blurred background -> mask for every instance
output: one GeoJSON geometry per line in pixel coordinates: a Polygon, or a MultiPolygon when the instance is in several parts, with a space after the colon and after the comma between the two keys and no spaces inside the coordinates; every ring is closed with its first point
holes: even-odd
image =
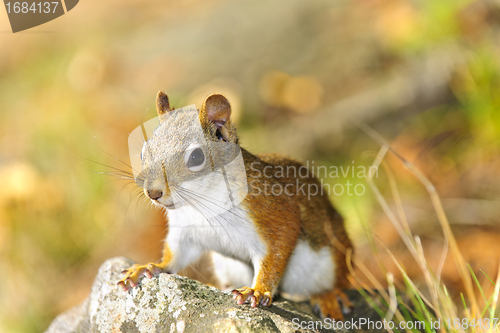
{"type": "MultiPolygon", "coordinates": [[[[435,184],[463,254],[486,290],[491,289],[498,267],[500,244],[500,4],[497,0],[385,0],[237,1],[217,0],[159,1],[119,0],[97,1],[85,0],[63,17],[27,31],[11,34],[6,12],[0,9],[0,153],[0,332],[39,332],[45,330],[56,315],[83,301],[89,292],[98,268],[108,257],[125,256],[142,263],[159,260],[165,229],[163,215],[138,196],[137,185],[110,174],[116,168],[129,172],[127,135],[144,120],[155,117],[155,96],[159,89],[167,91],[174,106],[199,105],[208,93],[225,92],[232,104],[242,146],[253,152],[277,152],[327,167],[369,167],[381,146],[355,126],[354,122],[366,122],[385,138],[435,184]]],[[[393,251],[417,283],[423,278],[362,176],[334,177],[323,177],[324,184],[361,184],[357,194],[331,193],[331,199],[342,213],[361,259],[374,257],[364,237],[363,222],[370,227],[377,240],[393,251]]],[[[425,188],[391,155],[386,160],[399,185],[403,208],[413,233],[420,235],[430,262],[437,265],[443,244],[443,235],[425,188]]],[[[460,282],[452,260],[443,270],[443,278],[451,292],[460,292],[460,282]]],[[[374,180],[395,211],[386,171],[381,168],[374,180]]],[[[203,280],[203,273],[189,273],[203,280]]],[[[384,278],[375,266],[373,272],[384,278]]]]}

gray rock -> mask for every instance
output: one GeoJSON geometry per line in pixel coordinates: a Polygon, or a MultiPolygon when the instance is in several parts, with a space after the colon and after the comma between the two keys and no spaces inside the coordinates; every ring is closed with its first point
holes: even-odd
{"type": "MultiPolygon", "coordinates": [[[[94,332],[298,332],[322,332],[327,330],[318,326],[319,320],[313,313],[308,302],[297,303],[281,299],[276,300],[271,307],[265,308],[261,307],[251,308],[248,304],[237,305],[232,296],[217,289],[187,278],[175,275],[160,274],[150,279],[144,277],[138,286],[126,292],[116,285],[121,276],[121,272],[134,263],[124,258],[114,258],[105,262],[100,268],[89,296],[83,303],[58,316],[45,333],[94,332]],[[297,326],[301,322],[315,322],[316,328],[312,327],[301,329],[297,326]]],[[[349,317],[345,320],[355,320],[360,317],[378,319],[373,310],[371,310],[359,293],[353,291],[348,294],[357,308],[356,318],[349,317]]],[[[340,329],[339,332],[355,331],[360,332],[365,330],[350,330],[340,329]]]]}

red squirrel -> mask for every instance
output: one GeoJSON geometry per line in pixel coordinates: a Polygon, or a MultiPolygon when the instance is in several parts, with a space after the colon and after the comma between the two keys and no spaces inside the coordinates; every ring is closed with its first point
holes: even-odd
{"type": "Polygon", "coordinates": [[[324,318],[343,319],[343,314],[353,310],[353,306],[342,290],[350,287],[347,277],[348,272],[345,250],[353,248],[345,229],[343,219],[330,203],[328,196],[321,191],[314,195],[302,191],[312,185],[321,188],[320,182],[301,163],[277,154],[253,154],[240,147],[235,126],[231,119],[231,107],[225,96],[218,94],[208,95],[199,110],[192,112],[180,112],[171,108],[167,95],[160,91],[157,96],[156,103],[160,124],[151,137],[144,142],[141,155],[142,171],[138,178],[146,196],[157,206],[165,209],[167,220],[167,232],[161,262],[133,266],[124,271],[125,275],[118,283],[126,290],[137,285],[142,275],[149,276],[162,272],[175,273],[191,264],[206,252],[212,253],[216,276],[226,287],[230,287],[238,305],[249,301],[252,306],[270,306],[277,292],[293,299],[308,298],[324,318]],[[241,158],[242,172],[235,175],[227,171],[229,163],[236,160],[236,155],[241,158]],[[334,246],[325,232],[325,225],[329,226],[345,251],[334,246]],[[233,191],[223,188],[232,183],[233,191]]]}

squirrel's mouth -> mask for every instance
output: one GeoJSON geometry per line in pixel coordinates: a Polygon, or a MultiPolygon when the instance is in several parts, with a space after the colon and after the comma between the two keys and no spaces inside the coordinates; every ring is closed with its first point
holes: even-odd
{"type": "Polygon", "coordinates": [[[161,205],[168,209],[175,209],[176,207],[174,203],[171,203],[167,204],[163,204],[161,205]]]}
{"type": "Polygon", "coordinates": [[[159,189],[144,189],[144,192],[147,198],[149,198],[155,205],[163,207],[167,209],[172,210],[178,208],[179,205],[176,205],[169,191],[165,194],[166,191],[159,189]]]}
{"type": "Polygon", "coordinates": [[[174,202],[173,198],[171,197],[167,198],[162,198],[158,200],[152,200],[152,201],[169,210],[173,210],[178,208],[182,206],[182,204],[178,202],[174,202]]]}
{"type": "Polygon", "coordinates": [[[178,208],[179,207],[178,203],[176,206],[172,197],[168,197],[166,198],[161,196],[154,198],[156,197],[151,197],[149,193],[147,192],[146,191],[146,195],[151,201],[154,205],[160,206],[165,208],[171,210],[178,208]]]}
{"type": "Polygon", "coordinates": [[[165,208],[169,210],[173,210],[177,208],[179,208],[180,207],[172,202],[164,203],[163,203],[157,200],[150,200],[157,206],[159,206],[165,208]]]}

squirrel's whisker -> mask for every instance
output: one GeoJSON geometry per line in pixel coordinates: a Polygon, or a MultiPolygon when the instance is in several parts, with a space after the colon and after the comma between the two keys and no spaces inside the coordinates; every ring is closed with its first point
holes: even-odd
{"type": "MultiPolygon", "coordinates": [[[[110,157],[114,159],[122,164],[135,171],[137,171],[138,170],[134,170],[134,168],[130,165],[116,157],[111,154],[107,152],[96,144],[96,147],[104,153],[110,157]]],[[[90,159],[89,161],[91,161],[90,159]]],[[[98,164],[100,164],[99,162],[98,164]]]]}

